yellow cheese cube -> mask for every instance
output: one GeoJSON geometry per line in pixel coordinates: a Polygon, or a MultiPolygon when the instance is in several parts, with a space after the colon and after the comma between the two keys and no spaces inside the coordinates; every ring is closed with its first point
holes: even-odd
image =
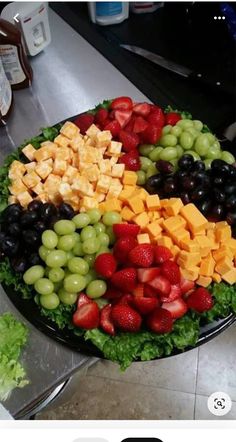
{"type": "Polygon", "coordinates": [[[145,210],[144,204],[141,198],[137,197],[133,196],[135,197],[131,197],[128,202],[129,202],[129,205],[134,213],[136,214],[144,212],[145,210]]]}
{"type": "MultiPolygon", "coordinates": [[[[135,215],[133,211],[132,211],[127,207],[123,207],[121,211],[121,215],[123,220],[127,221],[131,221],[135,215]]],[[[119,199],[120,201],[120,196],[119,199]]]]}
{"type": "Polygon", "coordinates": [[[181,207],[183,207],[183,204],[181,199],[179,198],[170,198],[169,200],[169,204],[165,206],[165,208],[167,215],[171,216],[175,216],[179,214],[181,207]]]}
{"type": "Polygon", "coordinates": [[[107,194],[107,199],[118,198],[119,198],[121,192],[123,188],[122,184],[121,184],[119,179],[115,178],[113,178],[110,185],[109,190],[107,194]]]}
{"type": "Polygon", "coordinates": [[[183,240],[181,241],[180,242],[180,247],[184,250],[190,252],[200,252],[200,248],[198,244],[195,240],[183,240]]]}
{"type": "Polygon", "coordinates": [[[70,148],[66,147],[59,147],[56,151],[54,156],[55,158],[55,159],[64,161],[69,162],[72,156],[72,152],[70,148]]]}
{"type": "Polygon", "coordinates": [[[190,203],[180,208],[180,213],[187,222],[188,225],[192,233],[195,233],[201,230],[206,228],[208,222],[207,220],[197,208],[194,204],[190,203]]]}
{"type": "Polygon", "coordinates": [[[66,137],[70,139],[73,139],[80,131],[80,129],[73,123],[69,121],[66,121],[63,125],[60,130],[60,133],[64,135],[66,137]]]}
{"type": "Polygon", "coordinates": [[[28,204],[32,201],[33,201],[33,199],[28,191],[24,191],[24,192],[18,194],[17,197],[18,202],[19,202],[22,207],[27,208],[28,204]]]}
{"type": "Polygon", "coordinates": [[[160,200],[158,195],[148,195],[146,199],[146,205],[148,209],[149,210],[156,210],[160,209],[160,200]]]}
{"type": "Polygon", "coordinates": [[[207,287],[211,284],[212,280],[212,278],[210,277],[208,277],[200,275],[196,281],[197,284],[203,287],[207,287]]]}
{"type": "Polygon", "coordinates": [[[146,233],[140,233],[142,234],[138,234],[137,237],[138,244],[150,244],[151,242],[149,235],[146,233]]]}
{"type": "Polygon", "coordinates": [[[71,186],[72,190],[73,190],[77,193],[82,196],[88,196],[92,197],[94,196],[94,192],[92,184],[90,183],[89,182],[87,178],[83,176],[80,176],[75,179],[74,180],[71,186]]]}
{"type": "Polygon", "coordinates": [[[69,144],[68,145],[73,151],[73,152],[77,153],[79,148],[80,147],[84,146],[85,143],[84,142],[83,138],[81,134],[77,134],[73,139],[69,140],[69,144]]]}
{"type": "Polygon", "coordinates": [[[100,161],[99,160],[99,165],[100,173],[103,174],[107,175],[111,175],[111,173],[112,167],[109,159],[104,159],[100,161]]]}
{"type": "Polygon", "coordinates": [[[31,161],[33,161],[35,157],[36,150],[33,146],[32,144],[29,144],[25,146],[22,150],[23,153],[26,157],[27,158],[31,161]]]}
{"type": "Polygon", "coordinates": [[[9,195],[8,202],[9,205],[17,203],[18,201],[16,196],[11,195],[10,197],[9,195]]]}
{"type": "Polygon", "coordinates": [[[51,159],[49,159],[45,161],[38,162],[35,168],[35,171],[44,181],[52,171],[53,169],[53,160],[51,159]]]}
{"type": "Polygon", "coordinates": [[[95,198],[91,197],[83,197],[81,203],[82,206],[85,207],[86,210],[97,208],[98,208],[98,202],[95,198]]]}
{"type": "Polygon", "coordinates": [[[12,182],[11,186],[9,186],[9,190],[12,195],[17,195],[27,190],[27,188],[20,178],[18,178],[13,181],[12,182]]]}
{"type": "Polygon", "coordinates": [[[227,272],[223,274],[222,275],[222,279],[231,285],[235,284],[236,282],[236,268],[233,268],[227,272]]]}
{"type": "Polygon", "coordinates": [[[128,186],[122,190],[119,196],[119,198],[121,201],[128,202],[129,200],[129,199],[134,192],[135,191],[135,187],[133,186],[128,186]]]}
{"type": "Polygon", "coordinates": [[[104,214],[105,212],[105,202],[101,202],[100,204],[99,202],[99,207],[98,207],[101,214],[104,214]]]}
{"type": "Polygon", "coordinates": [[[230,249],[235,255],[236,251],[236,239],[232,238],[231,237],[228,241],[227,239],[227,247],[230,248],[230,249]]]}
{"type": "Polygon", "coordinates": [[[86,178],[91,182],[95,182],[99,179],[100,173],[98,166],[96,164],[92,164],[88,169],[82,171],[82,176],[88,177],[86,178]]]}
{"type": "Polygon", "coordinates": [[[67,162],[64,160],[59,160],[56,158],[53,165],[53,174],[61,176],[63,176],[67,169],[67,162]]]}
{"type": "Polygon", "coordinates": [[[175,259],[176,261],[178,258],[178,256],[180,252],[180,248],[176,245],[173,245],[170,250],[171,250],[171,252],[175,259]]]}
{"type": "Polygon", "coordinates": [[[136,172],[132,171],[129,171],[125,170],[124,173],[122,181],[124,185],[128,185],[135,186],[137,182],[137,176],[136,172]]]}
{"type": "Polygon", "coordinates": [[[106,196],[106,194],[98,192],[94,192],[94,197],[98,202],[99,203],[104,201],[106,196]]]}
{"type": "Polygon", "coordinates": [[[38,163],[37,164],[34,160],[33,162],[26,163],[25,166],[26,172],[29,173],[34,170],[35,170],[35,168],[38,163]]]}
{"type": "Polygon", "coordinates": [[[106,175],[101,174],[99,179],[97,183],[96,191],[98,192],[102,192],[107,193],[111,184],[111,177],[106,175]]]}
{"type": "Polygon", "coordinates": [[[163,220],[163,228],[169,233],[171,233],[178,230],[186,227],[186,221],[179,215],[175,216],[168,217],[164,222],[163,220]]]}
{"type": "Polygon", "coordinates": [[[68,146],[70,142],[69,138],[68,138],[61,134],[59,134],[54,140],[54,144],[55,142],[58,146],[62,147],[66,147],[68,146]]]}
{"type": "Polygon", "coordinates": [[[44,191],[43,183],[41,182],[39,182],[36,186],[31,189],[36,195],[42,194],[44,191]]]}
{"type": "Polygon", "coordinates": [[[122,207],[121,202],[117,199],[110,199],[105,201],[105,210],[106,212],[110,211],[114,211],[121,212],[122,207]]]}
{"type": "Polygon", "coordinates": [[[101,132],[99,128],[94,124],[93,124],[87,129],[86,134],[87,136],[92,139],[96,139],[97,135],[97,134],[101,132]]]}
{"type": "Polygon", "coordinates": [[[70,184],[72,184],[73,181],[76,177],[78,173],[78,170],[74,167],[69,165],[66,170],[62,178],[62,181],[65,181],[69,183],[70,184]]]}
{"type": "Polygon", "coordinates": [[[163,246],[169,248],[170,250],[173,245],[173,243],[170,237],[164,235],[162,236],[157,240],[157,244],[160,246],[163,246]]]}
{"type": "MultiPolygon", "coordinates": [[[[113,165],[117,164],[119,157],[118,156],[114,156],[110,158],[110,163],[112,168],[113,166],[113,165]]],[[[103,149],[98,149],[101,150],[103,149]]]]}
{"type": "MultiPolygon", "coordinates": [[[[22,178],[26,170],[26,165],[25,165],[19,161],[15,160],[11,163],[9,171],[8,176],[11,180],[13,180],[17,178],[22,178]]],[[[30,164],[29,162],[28,164],[30,164]]]]}
{"type": "Polygon", "coordinates": [[[153,222],[149,224],[148,224],[145,230],[148,232],[151,237],[156,237],[161,233],[162,229],[162,228],[158,222],[158,220],[157,220],[153,222]]]}
{"type": "Polygon", "coordinates": [[[58,191],[62,198],[65,199],[70,199],[72,197],[73,193],[73,192],[69,183],[61,182],[59,186],[58,191]]]}
{"type": "Polygon", "coordinates": [[[133,221],[142,228],[145,228],[149,223],[149,218],[146,212],[144,212],[139,214],[135,216],[134,215],[133,221]]]}
{"type": "Polygon", "coordinates": [[[213,273],[212,278],[213,281],[217,283],[220,283],[222,279],[220,275],[217,273],[213,273]]]}
{"type": "Polygon", "coordinates": [[[44,192],[45,192],[52,195],[57,193],[60,185],[61,183],[61,177],[57,175],[51,174],[47,177],[47,178],[44,184],[44,192]]]}
{"type": "Polygon", "coordinates": [[[201,261],[201,256],[199,252],[189,252],[182,250],[181,250],[178,257],[178,264],[182,266],[180,267],[185,267],[190,268],[194,266],[199,264],[201,261]]]}
{"type": "Polygon", "coordinates": [[[229,240],[231,239],[231,227],[228,225],[220,227],[216,227],[215,233],[216,239],[217,242],[221,242],[225,243],[229,240]]]}
{"type": "Polygon", "coordinates": [[[42,201],[40,202],[45,203],[49,201],[49,197],[47,192],[42,192],[44,193],[39,194],[36,199],[42,201]]]}
{"type": "Polygon", "coordinates": [[[23,176],[22,180],[26,187],[28,188],[32,188],[36,186],[41,180],[39,176],[33,171],[23,176]]]}
{"type": "Polygon", "coordinates": [[[192,266],[194,267],[188,269],[180,267],[180,271],[182,276],[186,279],[190,280],[191,281],[196,281],[198,277],[199,273],[199,267],[195,266],[192,266]]]}
{"type": "Polygon", "coordinates": [[[114,157],[119,157],[121,153],[122,145],[122,143],[115,141],[109,141],[105,143],[107,144],[102,144],[102,146],[101,146],[99,141],[97,145],[99,147],[101,147],[108,146],[107,153],[107,155],[114,157]]]}
{"type": "Polygon", "coordinates": [[[114,177],[120,178],[122,177],[124,172],[125,166],[124,164],[116,164],[112,166],[111,176],[114,177]]]}

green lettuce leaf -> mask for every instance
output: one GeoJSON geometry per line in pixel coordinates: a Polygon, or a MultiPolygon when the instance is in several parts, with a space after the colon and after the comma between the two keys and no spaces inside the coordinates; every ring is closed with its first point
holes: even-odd
{"type": "Polygon", "coordinates": [[[10,360],[4,355],[0,354],[0,400],[5,401],[9,396],[13,389],[17,387],[22,388],[30,382],[25,379],[26,374],[24,369],[21,364],[14,360],[10,360]]]}
{"type": "Polygon", "coordinates": [[[3,283],[8,286],[12,286],[17,293],[24,299],[28,299],[32,298],[33,294],[31,287],[26,285],[23,280],[20,274],[14,272],[12,268],[8,259],[9,258],[4,258],[4,259],[0,261],[0,283],[3,283]]]}

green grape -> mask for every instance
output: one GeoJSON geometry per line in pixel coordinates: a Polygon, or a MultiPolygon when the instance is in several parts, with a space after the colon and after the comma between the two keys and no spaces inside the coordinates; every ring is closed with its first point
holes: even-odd
{"type": "Polygon", "coordinates": [[[57,294],[59,290],[60,290],[63,285],[63,281],[59,281],[61,282],[54,283],[54,292],[57,294]]]}
{"type": "Polygon", "coordinates": [[[67,254],[64,252],[66,251],[58,250],[52,250],[48,256],[47,255],[46,262],[47,266],[54,268],[58,267],[62,267],[66,264],[67,260],[67,254]]]}
{"type": "Polygon", "coordinates": [[[182,131],[181,127],[179,126],[175,126],[177,125],[173,126],[172,127],[170,131],[170,133],[176,137],[179,137],[181,135],[182,131]]]}
{"type": "Polygon", "coordinates": [[[75,232],[70,235],[75,239],[75,243],[80,242],[81,241],[80,234],[77,232],[75,232]]]}
{"type": "Polygon", "coordinates": [[[141,164],[141,170],[143,171],[147,171],[147,170],[150,165],[152,165],[152,161],[149,158],[141,156],[139,157],[141,164]]]}
{"type": "Polygon", "coordinates": [[[100,242],[98,238],[89,238],[83,242],[83,248],[84,254],[92,254],[97,252],[100,246],[100,242]]]}
{"type": "MultiPolygon", "coordinates": [[[[204,135],[207,137],[210,144],[210,145],[214,143],[216,141],[218,141],[214,135],[211,133],[209,132],[204,135]]],[[[220,149],[220,146],[219,147],[220,149]]]]}
{"type": "Polygon", "coordinates": [[[40,303],[42,307],[48,310],[53,310],[57,308],[59,306],[60,302],[59,297],[54,293],[49,294],[51,295],[45,296],[40,296],[40,303]]]}
{"type": "Polygon", "coordinates": [[[159,146],[155,148],[149,155],[149,159],[154,162],[158,160],[163,149],[161,146],[159,146]]]}
{"type": "Polygon", "coordinates": [[[177,151],[175,147],[167,147],[163,149],[163,150],[160,154],[160,159],[165,161],[169,161],[173,159],[177,158],[177,151]]]}
{"type": "Polygon", "coordinates": [[[192,126],[194,125],[192,120],[186,119],[183,119],[179,120],[176,124],[176,125],[181,127],[181,128],[185,130],[190,127],[194,127],[192,126]]]}
{"type": "Polygon", "coordinates": [[[56,233],[52,230],[45,230],[42,234],[42,242],[44,246],[48,249],[52,250],[53,249],[57,246],[58,241],[58,237],[56,233]]]}
{"type": "Polygon", "coordinates": [[[104,246],[101,246],[98,250],[97,254],[96,252],[96,257],[100,255],[100,254],[107,253],[111,253],[111,251],[108,247],[104,246]]]}
{"type": "Polygon", "coordinates": [[[171,163],[174,167],[174,172],[178,170],[178,158],[170,160],[171,163]]]}
{"type": "Polygon", "coordinates": [[[104,298],[97,298],[99,299],[95,299],[95,301],[97,304],[99,308],[100,309],[101,309],[109,303],[108,300],[107,300],[104,298]]]}
{"type": "Polygon", "coordinates": [[[84,277],[84,276],[77,274],[71,274],[64,279],[64,288],[67,292],[72,293],[78,293],[83,290],[86,286],[86,281],[84,277]]]}
{"type": "Polygon", "coordinates": [[[105,233],[100,233],[97,237],[97,238],[99,241],[101,246],[108,246],[110,241],[110,240],[109,236],[105,233]]]}
{"type": "Polygon", "coordinates": [[[186,129],[186,132],[191,134],[193,138],[193,142],[199,135],[199,131],[197,131],[194,127],[190,127],[186,129]]]}
{"type": "Polygon", "coordinates": [[[146,173],[146,179],[150,178],[149,177],[159,173],[159,172],[156,167],[155,164],[156,163],[152,163],[151,167],[150,165],[146,173]]]}
{"type": "Polygon", "coordinates": [[[73,252],[74,251],[70,251],[66,253],[67,259],[67,263],[68,261],[68,260],[73,258],[75,256],[73,252]]]}
{"type": "Polygon", "coordinates": [[[59,220],[54,224],[54,228],[55,232],[59,235],[68,235],[74,233],[76,229],[76,226],[74,222],[70,220],[59,220]]]}
{"type": "Polygon", "coordinates": [[[96,258],[96,255],[94,254],[86,254],[88,255],[84,255],[84,259],[88,264],[90,268],[93,267],[94,262],[96,258]]]}
{"type": "Polygon", "coordinates": [[[49,270],[48,275],[49,279],[54,283],[56,283],[62,281],[64,279],[65,273],[63,269],[61,268],[53,268],[49,270]]]}
{"type": "Polygon", "coordinates": [[[60,288],[59,292],[58,293],[59,298],[62,303],[68,305],[73,305],[77,301],[77,297],[78,297],[77,293],[71,293],[67,292],[64,288],[60,288]]]}
{"type": "Polygon", "coordinates": [[[142,170],[140,170],[136,172],[138,178],[137,181],[137,185],[144,185],[146,181],[146,176],[144,171],[142,170]]]}
{"type": "Polygon", "coordinates": [[[89,266],[87,262],[83,259],[79,257],[75,257],[71,259],[70,259],[67,264],[68,268],[69,269],[71,273],[77,273],[81,275],[83,275],[87,274],[89,270],[89,266]]]}
{"type": "Polygon", "coordinates": [[[106,229],[105,225],[101,222],[97,222],[99,223],[95,223],[93,226],[93,227],[95,230],[97,235],[101,233],[104,233],[106,229]]]}
{"type": "Polygon", "coordinates": [[[45,267],[44,276],[48,278],[49,277],[49,273],[51,269],[50,267],[45,267]]]}
{"type": "Polygon", "coordinates": [[[42,244],[39,248],[38,252],[41,259],[44,261],[46,260],[46,258],[51,251],[52,250],[48,249],[43,245],[42,244]]]}
{"type": "Polygon", "coordinates": [[[72,250],[75,256],[83,256],[84,254],[83,246],[82,243],[78,243],[74,246],[73,250],[72,250]]]}
{"type": "Polygon", "coordinates": [[[41,295],[45,295],[45,296],[50,294],[53,293],[54,289],[54,285],[52,281],[51,281],[47,278],[40,278],[35,282],[34,287],[37,293],[38,293],[41,295]]]}
{"type": "Polygon", "coordinates": [[[205,160],[204,161],[204,162],[206,169],[210,169],[211,168],[211,164],[213,160],[211,159],[207,159],[205,160]]]}
{"type": "Polygon", "coordinates": [[[86,281],[86,286],[92,281],[96,279],[97,279],[97,275],[94,269],[90,269],[89,271],[84,277],[86,281]]]}
{"type": "Polygon", "coordinates": [[[194,146],[195,151],[201,156],[205,156],[206,155],[208,150],[210,146],[210,143],[208,139],[207,134],[200,134],[195,141],[194,146]]]}
{"type": "Polygon", "coordinates": [[[181,146],[184,150],[190,150],[192,148],[194,141],[193,136],[187,131],[183,131],[179,139],[179,142],[181,146]]]}
{"type": "Polygon", "coordinates": [[[93,224],[98,223],[101,218],[102,215],[101,214],[99,210],[97,209],[91,209],[87,211],[87,215],[88,215],[90,219],[90,223],[93,224]]]}
{"type": "Polygon", "coordinates": [[[92,281],[91,281],[86,288],[86,293],[90,298],[95,299],[101,297],[105,293],[107,289],[107,285],[105,281],[97,279],[92,281]]]}
{"type": "Polygon", "coordinates": [[[36,265],[31,267],[24,273],[23,278],[24,282],[28,285],[33,285],[36,281],[44,276],[44,269],[43,267],[39,265],[36,265]]]}
{"type": "Polygon", "coordinates": [[[86,227],[90,222],[90,218],[88,214],[84,213],[80,213],[80,214],[75,215],[72,220],[74,223],[76,227],[76,228],[80,229],[86,227]]]}
{"type": "Polygon", "coordinates": [[[159,141],[160,145],[164,147],[174,147],[177,143],[177,137],[175,135],[169,134],[165,134],[167,135],[163,135],[159,141]]]}
{"type": "Polygon", "coordinates": [[[179,145],[178,145],[175,147],[177,152],[177,157],[180,158],[184,153],[184,149],[179,145]]]}
{"type": "Polygon", "coordinates": [[[153,150],[155,146],[154,145],[142,144],[144,145],[140,145],[139,148],[139,153],[144,156],[148,156],[152,150],[153,150]]]}
{"type": "Polygon", "coordinates": [[[162,132],[163,135],[169,134],[172,128],[172,125],[167,125],[163,127],[162,132]]]}
{"type": "Polygon", "coordinates": [[[107,226],[112,226],[112,225],[117,223],[121,223],[122,221],[121,215],[117,212],[112,211],[104,214],[102,219],[104,224],[107,226]]]}
{"type": "Polygon", "coordinates": [[[59,238],[57,248],[66,252],[72,250],[76,243],[76,238],[72,235],[64,235],[59,238]]]}
{"type": "Polygon", "coordinates": [[[216,148],[212,145],[211,145],[208,150],[206,156],[207,159],[221,159],[221,151],[217,148],[216,148]]]}
{"type": "Polygon", "coordinates": [[[193,125],[196,130],[200,132],[202,131],[203,127],[203,123],[199,120],[193,120],[193,125]]]}
{"type": "Polygon", "coordinates": [[[200,160],[201,159],[199,155],[194,151],[192,150],[187,150],[189,151],[185,151],[185,155],[186,154],[192,155],[195,161],[198,160],[200,160]]]}
{"type": "MultiPolygon", "coordinates": [[[[215,139],[213,143],[212,142],[211,147],[213,147],[219,151],[222,152],[221,150],[221,146],[219,141],[214,137],[215,139]]],[[[206,135],[208,135],[207,133],[206,135]]]]}
{"type": "Polygon", "coordinates": [[[113,231],[113,230],[112,226],[109,226],[106,228],[106,232],[109,237],[110,241],[110,245],[113,245],[115,243],[116,239],[116,237],[113,231]]]}
{"type": "MultiPolygon", "coordinates": [[[[72,273],[68,270],[70,269],[66,268],[65,268],[64,272],[65,270],[65,275],[64,279],[68,276],[72,275],[72,273]]],[[[64,284],[64,281],[63,282],[64,284]]]]}
{"type": "Polygon", "coordinates": [[[222,151],[221,158],[224,161],[229,164],[231,164],[235,163],[235,158],[230,152],[226,151],[222,151]]]}
{"type": "Polygon", "coordinates": [[[80,233],[81,239],[82,242],[86,240],[95,238],[96,236],[96,232],[92,226],[88,226],[84,227],[81,231],[81,235],[80,233]]]}

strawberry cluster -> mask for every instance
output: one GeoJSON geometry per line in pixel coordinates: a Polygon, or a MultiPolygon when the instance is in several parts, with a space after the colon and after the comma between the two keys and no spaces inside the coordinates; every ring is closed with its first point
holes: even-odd
{"type": "Polygon", "coordinates": [[[184,315],[190,308],[199,313],[212,309],[213,303],[212,295],[206,288],[196,288],[194,282],[184,279],[181,275],[178,265],[174,262],[171,251],[167,247],[148,244],[138,244],[136,237],[139,231],[139,227],[132,224],[114,224],[113,229],[117,239],[112,254],[106,253],[101,254],[96,258],[94,266],[97,273],[107,281],[107,291],[103,296],[109,303],[99,310],[96,302],[84,294],[80,294],[78,300],[78,307],[72,320],[76,326],[88,329],[99,327],[109,334],[114,336],[117,331],[130,332],[138,332],[142,326],[155,333],[168,333],[172,331],[174,321],[184,315]]]}
{"type": "Polygon", "coordinates": [[[82,115],[77,118],[75,122],[79,127],[82,134],[85,134],[86,130],[94,123],[102,130],[108,130],[111,132],[113,139],[121,142],[125,153],[118,161],[126,165],[126,169],[136,171],[140,169],[139,154],[137,148],[141,143],[156,144],[162,135],[162,130],[163,126],[169,124],[174,125],[182,118],[179,114],[172,112],[165,114],[160,107],[147,103],[134,103],[130,97],[118,97],[111,102],[110,109],[100,108],[95,115],[88,113],[82,115]]]}

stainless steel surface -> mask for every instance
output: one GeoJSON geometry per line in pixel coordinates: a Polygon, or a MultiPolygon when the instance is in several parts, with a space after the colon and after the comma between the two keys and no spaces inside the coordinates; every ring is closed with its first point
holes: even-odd
{"type": "Polygon", "coordinates": [[[136,46],[131,45],[127,45],[121,44],[120,46],[125,49],[131,52],[139,55],[158,65],[163,67],[184,77],[188,77],[191,73],[192,71],[186,67],[185,67],[165,58],[161,56],[144,49],[136,46]]]}
{"type": "MultiPolygon", "coordinates": [[[[15,106],[6,128],[0,128],[0,164],[6,155],[25,140],[40,133],[40,128],[56,123],[88,109],[104,99],[122,95],[130,95],[135,100],[146,100],[145,96],[136,88],[99,53],[52,11],[50,11],[50,25],[52,33],[52,43],[46,50],[31,60],[34,73],[34,78],[32,88],[14,92],[15,106]]],[[[45,394],[67,379],[81,367],[90,362],[91,359],[72,351],[48,338],[37,330],[20,315],[11,303],[0,286],[0,313],[11,311],[19,318],[26,323],[30,330],[30,337],[22,359],[30,384],[24,388],[15,390],[8,401],[4,404],[14,417],[23,416],[24,410],[34,407],[45,394]]]]}

